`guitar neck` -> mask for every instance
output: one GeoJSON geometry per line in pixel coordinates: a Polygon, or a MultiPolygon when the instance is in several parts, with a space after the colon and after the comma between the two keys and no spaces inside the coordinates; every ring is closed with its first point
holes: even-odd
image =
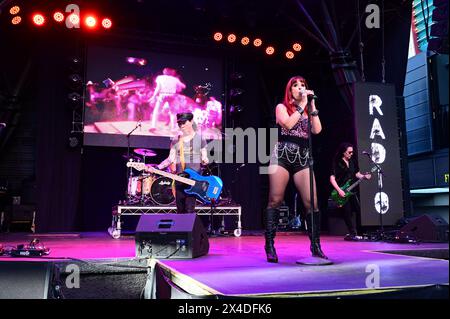
{"type": "Polygon", "coordinates": [[[350,191],[362,182],[363,179],[361,178],[362,179],[358,179],[358,181],[357,181],[347,188],[346,191],[348,192],[350,191]]]}
{"type": "Polygon", "coordinates": [[[170,173],[160,170],[153,168],[152,167],[149,171],[153,173],[167,177],[175,180],[182,183],[187,184],[191,186],[195,185],[195,181],[188,178],[182,177],[175,174],[170,173]]]}

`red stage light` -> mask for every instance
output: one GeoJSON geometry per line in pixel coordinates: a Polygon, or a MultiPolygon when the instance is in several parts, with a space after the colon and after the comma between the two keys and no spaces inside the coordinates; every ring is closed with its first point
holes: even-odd
{"type": "Polygon", "coordinates": [[[15,15],[19,13],[20,11],[20,7],[18,6],[15,6],[11,7],[10,11],[9,11],[11,15],[15,15]]]}
{"type": "Polygon", "coordinates": [[[301,51],[302,47],[299,43],[294,43],[293,45],[293,49],[298,52],[301,51]]]}
{"type": "Polygon", "coordinates": [[[54,13],[53,16],[54,20],[59,23],[64,21],[64,14],[58,11],[54,13]]]}
{"type": "Polygon", "coordinates": [[[216,32],[214,35],[214,40],[217,41],[221,41],[223,38],[223,34],[219,32],[216,32]]]}
{"type": "Polygon", "coordinates": [[[294,58],[294,53],[291,51],[287,51],[285,55],[287,57],[285,58],[292,59],[294,58]]]}
{"type": "Polygon", "coordinates": [[[87,16],[85,20],[85,24],[90,28],[94,28],[96,25],[97,21],[95,17],[91,16],[87,16]]]}
{"type": "Polygon", "coordinates": [[[248,45],[250,43],[250,39],[247,37],[243,37],[241,40],[241,44],[244,45],[248,45]]]}
{"type": "Polygon", "coordinates": [[[40,26],[44,25],[45,21],[45,19],[43,15],[41,14],[34,14],[33,17],[33,21],[35,25],[40,26]]]}
{"type": "Polygon", "coordinates": [[[254,40],[253,43],[255,47],[258,47],[262,45],[262,40],[258,38],[254,40]]]}
{"type": "Polygon", "coordinates": [[[69,15],[69,20],[72,25],[78,25],[80,21],[80,18],[78,14],[73,13],[69,15]]]}
{"type": "Polygon", "coordinates": [[[267,47],[265,51],[267,55],[271,55],[274,54],[275,50],[274,47],[270,46],[268,47],[267,47]]]}
{"type": "Polygon", "coordinates": [[[16,25],[20,23],[22,19],[21,18],[20,16],[17,16],[13,17],[12,21],[11,21],[13,25],[16,25]]]}
{"type": "Polygon", "coordinates": [[[102,26],[107,29],[111,28],[112,26],[112,21],[108,18],[104,18],[102,21],[102,26]]]}
{"type": "Polygon", "coordinates": [[[234,43],[236,40],[236,35],[234,34],[229,34],[227,38],[227,39],[229,43],[234,43]]]}

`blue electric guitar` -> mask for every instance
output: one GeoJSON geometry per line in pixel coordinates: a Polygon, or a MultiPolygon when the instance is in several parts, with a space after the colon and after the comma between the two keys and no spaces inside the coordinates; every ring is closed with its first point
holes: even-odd
{"type": "Polygon", "coordinates": [[[188,175],[188,177],[184,177],[159,170],[153,167],[140,162],[131,162],[127,162],[127,167],[131,167],[137,170],[142,171],[142,170],[159,175],[161,175],[191,186],[183,191],[187,194],[193,195],[206,204],[210,204],[213,202],[217,202],[223,186],[222,180],[216,176],[203,176],[191,169],[187,168],[183,173],[188,175]]]}

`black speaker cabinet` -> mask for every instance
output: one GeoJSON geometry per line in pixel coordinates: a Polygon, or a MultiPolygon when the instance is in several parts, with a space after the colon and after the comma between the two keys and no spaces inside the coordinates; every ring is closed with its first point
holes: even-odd
{"type": "Polygon", "coordinates": [[[136,257],[151,257],[159,259],[166,259],[170,258],[179,259],[188,259],[197,257],[208,254],[209,248],[209,241],[201,219],[195,214],[151,214],[147,215],[142,215],[137,226],[135,235],[136,257]]]}
{"type": "Polygon", "coordinates": [[[3,262],[0,262],[0,299],[48,299],[52,297],[51,288],[52,290],[53,273],[54,265],[50,262],[36,262],[14,261],[7,261],[3,262]]]}
{"type": "Polygon", "coordinates": [[[414,237],[419,240],[423,241],[438,242],[443,242],[448,241],[448,223],[442,218],[438,216],[422,215],[418,217],[413,219],[407,224],[400,229],[400,233],[406,234],[414,237]]]}

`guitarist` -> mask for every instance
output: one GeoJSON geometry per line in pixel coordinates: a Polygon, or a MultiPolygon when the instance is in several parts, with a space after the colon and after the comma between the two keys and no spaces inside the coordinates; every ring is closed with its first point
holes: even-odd
{"type": "MultiPolygon", "coordinates": [[[[339,147],[337,152],[334,157],[330,181],[331,184],[341,197],[345,197],[346,192],[339,187],[343,185],[349,180],[360,179],[370,179],[372,174],[364,174],[360,173],[357,164],[353,159],[353,145],[344,141],[339,147]]],[[[349,232],[349,234],[345,237],[352,240],[357,235],[355,227],[352,222],[352,212],[359,213],[359,204],[356,196],[351,196],[347,202],[341,207],[345,223],[349,232]]]]}
{"type": "MultiPolygon", "coordinates": [[[[202,136],[196,132],[196,125],[193,120],[193,113],[177,113],[177,124],[181,131],[180,135],[172,141],[168,158],[166,159],[157,166],[160,170],[164,169],[170,165],[172,172],[188,178],[181,173],[188,167],[200,173],[201,165],[207,165],[209,162],[207,155],[206,144],[206,140],[202,138],[202,136]]],[[[177,182],[175,184],[175,194],[177,210],[177,213],[195,213],[195,208],[196,198],[183,192],[187,185],[177,182]]]]}

